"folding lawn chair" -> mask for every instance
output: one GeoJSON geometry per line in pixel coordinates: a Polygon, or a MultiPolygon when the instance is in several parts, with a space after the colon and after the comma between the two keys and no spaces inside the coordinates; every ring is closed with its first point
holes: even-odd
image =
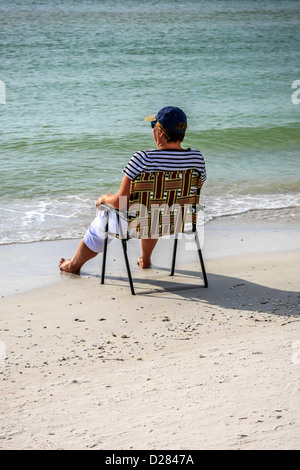
{"type": "Polygon", "coordinates": [[[107,211],[106,234],[103,255],[101,282],[104,285],[108,239],[108,234],[121,239],[130,288],[133,295],[135,294],[127,252],[127,241],[131,238],[157,238],[165,236],[175,235],[171,271],[170,275],[174,276],[179,233],[194,233],[204,282],[204,287],[208,287],[207,277],[196,226],[202,182],[200,172],[190,169],[189,170],[158,172],[144,172],[131,182],[129,206],[126,211],[118,210],[110,206],[103,204],[103,208],[107,211]],[[108,230],[109,226],[108,222],[110,211],[116,212],[120,234],[111,234],[108,230]],[[127,222],[127,233],[122,233],[120,218],[127,222]]]}

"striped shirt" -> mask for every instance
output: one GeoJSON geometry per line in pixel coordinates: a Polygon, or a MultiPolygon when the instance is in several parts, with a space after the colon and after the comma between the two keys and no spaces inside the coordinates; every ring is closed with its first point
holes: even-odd
{"type": "Polygon", "coordinates": [[[167,171],[178,170],[195,169],[199,171],[201,175],[202,183],[206,180],[206,171],[204,158],[199,150],[190,148],[186,149],[167,149],[159,150],[161,149],[144,150],[136,152],[128,163],[123,172],[128,178],[133,179],[143,172],[160,171],[167,171]]]}

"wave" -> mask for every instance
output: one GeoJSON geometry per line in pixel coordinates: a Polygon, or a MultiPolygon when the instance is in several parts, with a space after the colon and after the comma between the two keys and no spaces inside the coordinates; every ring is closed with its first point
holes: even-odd
{"type": "Polygon", "coordinates": [[[198,146],[206,150],[207,153],[211,152],[215,153],[239,153],[242,151],[258,151],[261,153],[265,151],[293,149],[300,146],[300,123],[292,123],[283,126],[263,127],[239,127],[220,129],[212,129],[200,131],[190,131],[190,137],[198,146]]]}
{"type": "MultiPolygon", "coordinates": [[[[22,243],[68,239],[78,239],[83,236],[90,223],[97,213],[95,206],[95,199],[89,195],[71,195],[64,197],[23,201],[21,207],[18,201],[0,204],[0,245],[22,243]]],[[[203,216],[206,224],[213,220],[228,217],[240,217],[246,214],[251,214],[251,222],[265,218],[275,221],[281,220],[285,222],[290,218],[294,220],[300,216],[300,192],[281,194],[258,194],[254,195],[246,194],[217,195],[205,194],[201,201],[204,207],[203,216]]]]}
{"type": "MultiPolygon", "coordinates": [[[[118,152],[122,154],[153,146],[152,133],[149,137],[148,127],[143,133],[138,127],[136,132],[115,132],[111,135],[83,134],[46,134],[33,135],[27,138],[7,135],[1,133],[2,143],[2,155],[8,152],[30,151],[36,153],[43,152],[77,152],[94,150],[98,151],[113,150],[117,156],[118,152]]],[[[246,127],[232,127],[217,129],[188,129],[185,142],[206,150],[216,152],[237,152],[241,150],[265,150],[294,148],[300,146],[300,122],[295,122],[280,126],[246,127]]]]}

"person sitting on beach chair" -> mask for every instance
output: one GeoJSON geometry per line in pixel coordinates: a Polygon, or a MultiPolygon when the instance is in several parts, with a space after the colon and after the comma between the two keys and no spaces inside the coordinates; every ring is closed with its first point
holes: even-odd
{"type": "MultiPolygon", "coordinates": [[[[156,143],[157,149],[139,151],[134,154],[123,171],[124,175],[119,190],[116,194],[105,194],[97,200],[96,206],[100,211],[92,222],[84,237],[80,242],[76,252],[72,259],[61,258],[59,265],[60,270],[78,275],[82,266],[89,260],[93,258],[103,251],[106,234],[106,213],[101,207],[102,203],[121,210],[126,210],[129,198],[131,181],[143,172],[168,171],[194,169],[201,174],[202,185],[206,179],[206,172],[204,158],[199,150],[190,148],[184,149],[181,145],[185,136],[187,125],[187,116],[179,107],[165,106],[154,116],[145,117],[146,121],[151,123],[153,130],[153,136],[156,143]]],[[[137,262],[142,269],[151,268],[151,257],[158,240],[157,238],[141,239],[141,255],[137,262]]],[[[109,212],[109,232],[118,233],[117,218],[114,212],[109,212]]],[[[124,232],[127,228],[125,221],[121,220],[120,224],[124,223],[124,232]]],[[[108,238],[109,243],[113,238],[108,238]]]]}

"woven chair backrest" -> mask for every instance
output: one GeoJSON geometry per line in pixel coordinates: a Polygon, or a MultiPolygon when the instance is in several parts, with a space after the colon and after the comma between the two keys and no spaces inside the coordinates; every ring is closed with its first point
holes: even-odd
{"type": "Polygon", "coordinates": [[[131,184],[129,209],[128,210],[129,219],[128,226],[128,231],[135,231],[136,238],[157,238],[162,236],[185,232],[188,227],[192,226],[192,230],[196,231],[197,215],[197,205],[199,201],[202,184],[201,176],[199,172],[190,168],[189,170],[182,170],[162,172],[145,172],[139,175],[131,184]]]}

